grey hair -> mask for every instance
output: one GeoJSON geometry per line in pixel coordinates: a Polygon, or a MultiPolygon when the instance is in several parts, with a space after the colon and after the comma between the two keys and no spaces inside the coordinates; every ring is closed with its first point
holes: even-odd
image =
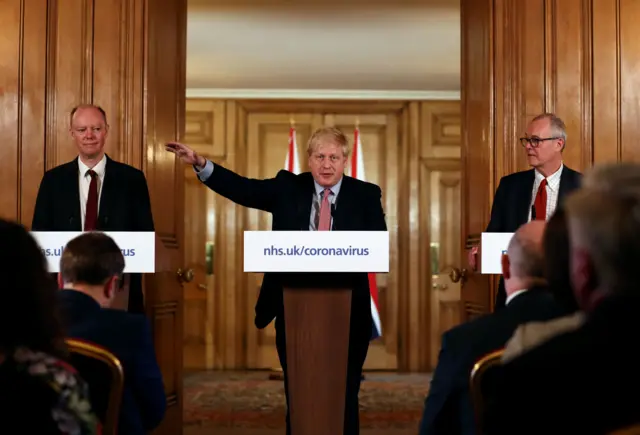
{"type": "Polygon", "coordinates": [[[532,122],[542,120],[548,120],[550,124],[554,136],[563,139],[563,145],[562,149],[563,151],[566,144],[567,136],[566,126],[563,120],[556,115],[552,113],[543,113],[533,118],[532,122]]]}

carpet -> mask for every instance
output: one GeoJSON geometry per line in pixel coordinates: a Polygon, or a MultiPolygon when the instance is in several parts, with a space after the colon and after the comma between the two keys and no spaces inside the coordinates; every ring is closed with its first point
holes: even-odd
{"type": "MultiPolygon", "coordinates": [[[[283,381],[269,380],[267,372],[236,372],[212,371],[188,374],[184,380],[184,420],[185,426],[197,425],[211,427],[236,427],[274,429],[284,428],[285,408],[283,381]]],[[[428,390],[430,376],[422,374],[409,374],[367,373],[360,390],[360,422],[363,429],[393,428],[398,429],[417,429],[428,390]]]]}

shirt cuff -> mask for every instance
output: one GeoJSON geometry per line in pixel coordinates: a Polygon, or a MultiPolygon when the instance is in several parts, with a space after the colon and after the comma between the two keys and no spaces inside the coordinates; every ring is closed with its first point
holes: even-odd
{"type": "Polygon", "coordinates": [[[195,165],[193,165],[194,170],[196,173],[201,182],[206,182],[208,178],[212,175],[214,169],[214,165],[213,164],[210,160],[206,160],[206,164],[203,169],[195,165]]]}

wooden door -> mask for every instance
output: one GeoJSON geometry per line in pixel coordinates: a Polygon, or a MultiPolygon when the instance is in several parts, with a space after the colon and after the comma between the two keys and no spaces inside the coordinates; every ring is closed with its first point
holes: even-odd
{"type": "Polygon", "coordinates": [[[461,279],[465,318],[470,319],[492,310],[494,298],[490,289],[490,280],[488,276],[468,271],[467,251],[480,243],[481,234],[488,223],[491,201],[495,187],[493,175],[493,158],[492,154],[494,139],[494,91],[492,87],[494,71],[493,66],[493,26],[494,2],[490,0],[462,0],[461,5],[462,41],[462,75],[461,92],[463,177],[462,188],[462,214],[461,251],[456,270],[461,279]]]}
{"type": "Polygon", "coordinates": [[[147,63],[152,66],[147,70],[146,163],[145,171],[149,185],[156,233],[156,274],[145,276],[145,293],[147,313],[151,320],[156,354],[162,373],[167,397],[166,415],[160,426],[154,433],[170,435],[181,434],[183,427],[182,390],[183,364],[183,283],[191,278],[184,268],[184,246],[183,165],[164,149],[166,142],[181,141],[184,135],[186,44],[186,2],[177,0],[157,0],[148,3],[148,42],[147,63]]]}

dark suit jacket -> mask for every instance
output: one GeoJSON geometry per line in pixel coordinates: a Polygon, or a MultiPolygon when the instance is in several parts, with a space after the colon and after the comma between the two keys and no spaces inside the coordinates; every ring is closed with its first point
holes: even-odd
{"type": "MultiPolygon", "coordinates": [[[[527,222],[531,208],[532,194],[535,177],[535,169],[525,170],[502,177],[495,194],[492,206],[490,222],[484,232],[514,232],[521,226],[527,222]]],[[[561,175],[558,196],[557,208],[561,207],[568,194],[580,187],[583,174],[564,166],[561,175]]],[[[506,296],[503,279],[501,277],[496,300],[496,310],[504,307],[506,296]]]]}
{"type": "Polygon", "coordinates": [[[619,297],[604,301],[590,314],[581,328],[555,337],[497,369],[494,375],[499,381],[487,401],[485,420],[486,434],[586,434],[605,434],[625,426],[640,423],[640,409],[638,398],[640,387],[640,354],[637,350],[640,325],[637,315],[640,297],[619,297]]]}
{"type": "MultiPolygon", "coordinates": [[[[104,181],[101,192],[97,229],[106,232],[110,231],[149,232],[155,231],[147,183],[143,172],[133,167],[113,160],[107,156],[104,181]]],[[[32,223],[31,231],[82,231],[79,186],[78,157],[70,162],[56,167],[45,173],[39,187],[32,223]]],[[[142,274],[130,274],[130,311],[143,312],[142,287],[142,274]]]]}
{"type": "Polygon", "coordinates": [[[551,319],[559,316],[561,312],[550,293],[543,289],[535,288],[516,296],[505,309],[457,326],[443,334],[437,367],[433,375],[420,427],[420,435],[455,435],[462,434],[471,435],[475,434],[475,419],[469,389],[470,374],[474,364],[485,355],[503,347],[521,323],[551,319]]]}
{"type": "MultiPolygon", "coordinates": [[[[205,182],[210,189],[240,205],[265,211],[272,214],[272,229],[278,231],[295,230],[308,231],[309,227],[314,189],[314,182],[311,173],[294,174],[284,170],[279,171],[275,178],[260,180],[246,178],[216,164],[213,173],[205,182]]],[[[387,231],[381,201],[381,190],[377,185],[352,178],[344,175],[333,215],[333,229],[340,231],[387,231]]],[[[264,328],[278,315],[283,312],[282,283],[282,275],[275,273],[265,273],[257,303],[255,323],[258,328],[264,328]]],[[[357,274],[352,297],[352,306],[366,306],[363,313],[370,319],[370,300],[367,274],[357,274]]]]}
{"type": "MultiPolygon", "coordinates": [[[[102,309],[96,301],[86,294],[72,290],[59,290],[58,295],[62,319],[65,326],[67,336],[89,341],[105,347],[116,355],[121,361],[125,377],[125,383],[121,407],[118,432],[122,434],[144,434],[158,426],[165,414],[166,400],[162,376],[157,362],[148,320],[142,314],[133,314],[120,310],[102,309]]],[[[81,373],[89,384],[92,396],[105,396],[108,392],[100,390],[102,384],[81,373]]]]}

